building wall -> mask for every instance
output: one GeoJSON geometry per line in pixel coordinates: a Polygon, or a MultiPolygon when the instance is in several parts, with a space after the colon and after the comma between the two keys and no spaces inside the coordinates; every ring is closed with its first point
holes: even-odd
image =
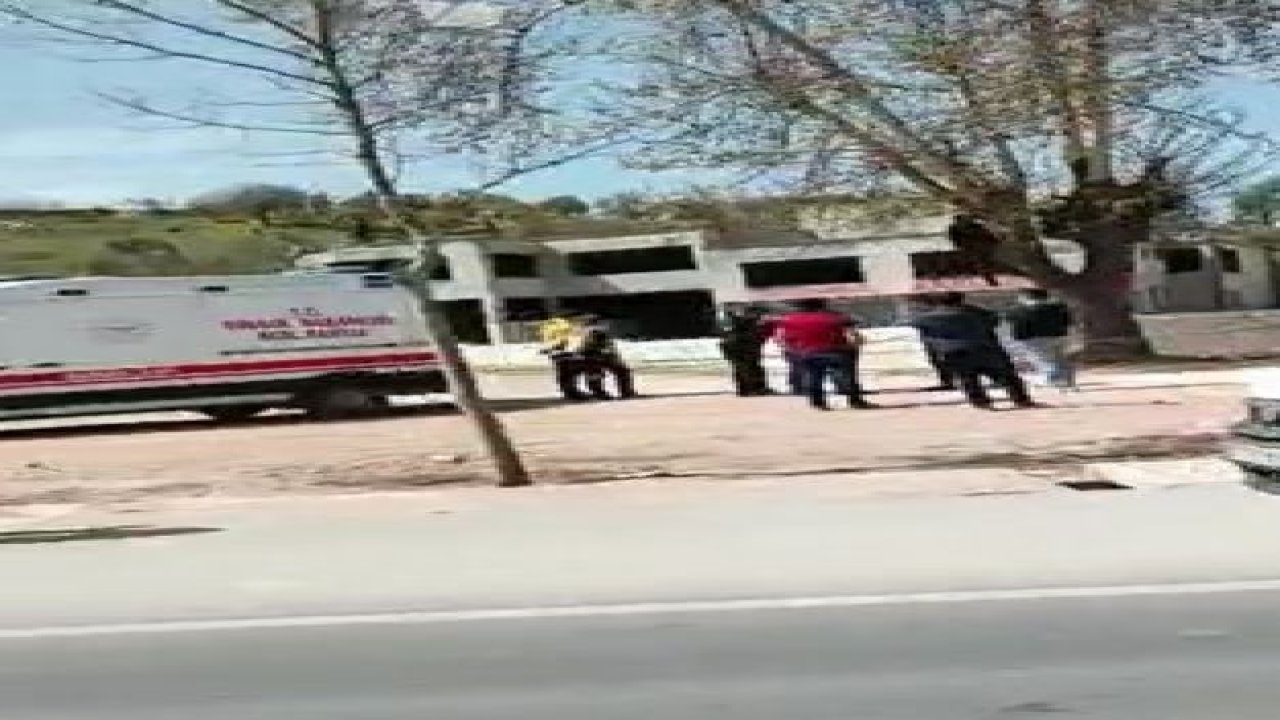
{"type": "Polygon", "coordinates": [[[548,252],[546,260],[547,280],[546,292],[560,297],[572,297],[655,292],[678,292],[710,289],[706,275],[701,266],[701,251],[704,233],[700,231],[691,231],[638,236],[557,240],[544,243],[548,252]],[[655,248],[688,245],[694,257],[695,270],[584,276],[574,274],[570,268],[570,255],[575,253],[655,248]]]}
{"type": "Polygon", "coordinates": [[[1233,247],[1239,254],[1240,273],[1224,273],[1222,283],[1229,300],[1233,299],[1236,301],[1228,304],[1227,309],[1244,310],[1271,308],[1276,307],[1277,301],[1275,282],[1276,266],[1272,251],[1262,248],[1233,247]]]}
{"type": "MultiPolygon", "coordinates": [[[[843,299],[849,310],[875,324],[891,324],[907,312],[907,296],[913,293],[953,289],[984,292],[993,303],[1026,282],[1016,278],[1001,278],[1001,289],[995,292],[971,279],[916,280],[912,273],[911,253],[953,250],[945,232],[945,219],[931,218],[889,228],[882,224],[828,223],[813,234],[758,231],[756,238],[727,238],[709,231],[672,232],[638,236],[555,240],[543,243],[466,239],[445,241],[440,250],[450,263],[452,279],[432,283],[436,296],[445,302],[475,301],[480,304],[490,337],[515,340],[506,312],[506,300],[546,299],[546,306],[572,305],[575,298],[601,307],[618,305],[611,298],[652,294],[709,293],[716,305],[781,302],[806,294],[843,299]],[[786,286],[764,289],[748,287],[742,267],[750,263],[854,257],[859,257],[864,281],[828,286],[786,286]],[[696,269],[589,276],[574,275],[568,257],[573,253],[666,247],[689,246],[696,269]],[[537,255],[539,278],[496,278],[491,254],[518,253],[537,255]]],[[[1220,273],[1216,251],[1206,243],[1199,247],[1205,262],[1194,272],[1170,273],[1152,248],[1137,253],[1134,280],[1134,306],[1140,313],[1276,307],[1274,259],[1268,250],[1238,247],[1239,272],[1220,273]]],[[[1070,271],[1081,269],[1084,257],[1072,243],[1057,242],[1047,248],[1058,264],[1070,271]]],[[[343,251],[350,254],[415,256],[411,247],[343,251]]],[[[655,312],[669,312],[660,301],[655,312]]],[[[314,256],[302,264],[317,265],[314,256]]]]}
{"type": "MultiPolygon", "coordinates": [[[[711,338],[640,342],[619,342],[620,351],[628,362],[641,367],[722,365],[723,359],[718,340],[711,338]]],[[[871,375],[881,371],[928,370],[929,366],[915,331],[907,328],[877,328],[866,331],[867,344],[863,350],[862,365],[865,372],[871,375]]],[[[519,343],[500,346],[466,348],[466,357],[473,366],[484,369],[515,369],[545,371],[548,362],[536,343],[519,343]]],[[[765,365],[776,375],[774,385],[781,388],[784,383],[785,364],[780,349],[771,342],[765,349],[765,365]]]]}
{"type": "Polygon", "coordinates": [[[1154,352],[1161,356],[1213,359],[1232,359],[1273,357],[1280,353],[1280,310],[1238,310],[1232,311],[1181,313],[1167,313],[1138,316],[1144,335],[1150,343],[1154,352]]]}
{"type": "Polygon", "coordinates": [[[721,302],[751,302],[756,294],[747,286],[741,266],[753,263],[852,257],[860,257],[867,294],[889,294],[910,292],[912,278],[910,253],[952,249],[945,237],[932,236],[907,236],[886,239],[852,240],[848,243],[802,244],[772,247],[704,249],[705,267],[709,280],[721,302]]]}
{"type": "Polygon", "coordinates": [[[677,245],[698,246],[702,244],[705,233],[700,230],[692,230],[642,235],[621,236],[593,238],[559,239],[544,241],[543,245],[559,254],[566,254],[582,252],[662,247],[677,245]]]}
{"type": "Polygon", "coordinates": [[[1275,307],[1277,298],[1274,284],[1275,270],[1270,251],[1260,248],[1205,244],[1197,245],[1182,244],[1176,247],[1183,251],[1196,250],[1200,258],[1200,269],[1189,272],[1169,272],[1157,248],[1142,248],[1137,252],[1134,285],[1134,306],[1141,313],[1175,313],[1262,309],[1275,307]],[[1238,259],[1238,271],[1227,271],[1218,254],[1223,251],[1234,252],[1238,259]]]}
{"type": "Polygon", "coordinates": [[[554,293],[561,297],[569,297],[664,292],[678,292],[694,290],[710,290],[710,282],[707,274],[700,270],[675,271],[591,276],[566,276],[558,280],[554,285],[554,293]]]}

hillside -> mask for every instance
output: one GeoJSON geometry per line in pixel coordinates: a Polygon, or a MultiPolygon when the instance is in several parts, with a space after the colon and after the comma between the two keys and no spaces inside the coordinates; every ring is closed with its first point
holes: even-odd
{"type": "MultiPolygon", "coordinates": [[[[191,213],[147,214],[130,215],[87,211],[45,212],[0,212],[0,276],[47,275],[147,275],[236,274],[277,271],[289,267],[296,256],[352,241],[351,231],[321,217],[278,219],[266,225],[254,218],[213,218],[191,213]]],[[[638,234],[690,227],[690,223],[590,219],[554,220],[540,218],[538,223],[509,224],[499,228],[459,228],[448,235],[494,235],[506,237],[549,238],[638,234]]],[[[373,237],[369,242],[394,242],[393,238],[373,237]]],[[[374,227],[375,235],[386,234],[374,227]]]]}
{"type": "Polygon", "coordinates": [[[52,274],[57,275],[108,274],[140,275],[269,272],[289,266],[293,257],[301,253],[329,247],[344,235],[334,230],[317,225],[262,225],[259,221],[246,219],[217,219],[183,214],[161,215],[135,215],[83,212],[0,213],[0,275],[52,274]]]}
{"type": "MultiPolygon", "coordinates": [[[[268,273],[290,267],[295,257],[346,243],[361,245],[403,242],[360,197],[337,203],[268,207],[260,201],[212,206],[130,212],[101,209],[34,210],[0,209],[0,276],[45,275],[159,275],[268,273]]],[[[532,240],[631,235],[710,227],[724,231],[793,228],[797,209],[824,203],[844,206],[857,201],[869,217],[896,217],[922,212],[913,197],[871,200],[842,197],[750,198],[733,200],[628,198],[626,207],[599,207],[593,214],[558,212],[554,199],[532,205],[506,196],[411,197],[410,210],[426,225],[449,237],[491,237],[532,240]]]]}

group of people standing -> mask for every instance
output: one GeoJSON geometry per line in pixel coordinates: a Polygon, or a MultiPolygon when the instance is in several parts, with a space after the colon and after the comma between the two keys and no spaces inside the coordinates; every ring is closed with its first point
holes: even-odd
{"type": "Polygon", "coordinates": [[[539,328],[541,351],[551,359],[557,386],[564,399],[577,402],[592,400],[629,399],[637,396],[632,371],[624,361],[617,347],[612,331],[600,317],[586,313],[558,315],[542,323],[539,328]],[[614,380],[617,395],[610,394],[606,386],[606,379],[611,376],[614,380]]]}
{"type": "MultiPolygon", "coordinates": [[[[969,303],[961,292],[924,296],[908,324],[918,331],[924,349],[939,378],[937,390],[961,390],[972,407],[987,409],[995,407],[986,384],[1004,388],[1015,407],[1032,407],[1036,405],[997,329],[1006,321],[1015,348],[1039,371],[1045,385],[1066,389],[1075,388],[1074,374],[1066,349],[1073,322],[1070,309],[1041,289],[1024,290],[1016,307],[1002,315],[969,303]]],[[[771,340],[780,345],[788,365],[789,392],[806,397],[813,408],[828,410],[827,389],[831,384],[852,408],[872,409],[859,378],[859,360],[864,339],[852,317],[832,310],[824,300],[812,299],[798,302],[794,311],[771,317],[753,307],[729,315],[721,334],[721,350],[730,364],[736,391],[743,396],[771,394],[763,364],[764,346],[771,340]]]]}
{"type": "Polygon", "coordinates": [[[864,339],[852,318],[833,311],[821,299],[810,299],[798,302],[795,311],[776,317],[768,317],[759,309],[751,308],[728,315],[721,339],[721,348],[732,369],[735,388],[739,396],[772,395],[763,366],[764,345],[772,339],[781,345],[789,366],[788,381],[792,394],[804,394],[815,408],[829,409],[826,390],[829,383],[834,385],[837,393],[845,397],[850,407],[864,409],[873,407],[866,401],[858,376],[858,360],[864,339]]]}
{"type": "MultiPolygon", "coordinates": [[[[999,327],[1006,323],[1013,348],[1036,369],[1045,386],[1074,390],[1076,377],[1066,350],[1074,319],[1068,307],[1039,288],[1022,291],[1017,306],[1002,314],[969,303],[959,291],[922,296],[908,324],[918,332],[923,348],[939,379],[935,390],[960,390],[973,407],[987,409],[995,407],[987,386],[1002,387],[1015,407],[1036,406],[1010,352],[1000,338],[999,327]]],[[[765,346],[772,341],[780,346],[788,366],[787,382],[790,394],[804,396],[815,409],[829,410],[829,387],[856,409],[873,409],[859,376],[860,355],[866,340],[853,317],[833,310],[823,299],[800,300],[792,311],[772,316],[755,307],[729,313],[721,330],[721,350],[732,369],[732,378],[738,396],[772,395],[763,362],[765,346]]],[[[609,327],[598,315],[564,313],[540,324],[541,351],[550,358],[560,394],[569,401],[624,399],[637,397],[632,371],[624,361],[609,327]],[[616,396],[605,386],[608,379],[613,378],[616,396]]]]}

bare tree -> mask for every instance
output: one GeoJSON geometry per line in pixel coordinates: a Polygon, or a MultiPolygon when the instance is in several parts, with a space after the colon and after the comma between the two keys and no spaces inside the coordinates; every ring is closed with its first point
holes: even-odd
{"type": "Polygon", "coordinates": [[[1243,132],[1237,118],[1188,99],[1215,73],[1234,62],[1241,47],[1275,38],[1278,6],[1267,0],[600,0],[646,33],[632,42],[614,42],[620,60],[632,69],[603,113],[636,117],[652,127],[684,128],[665,142],[652,143],[636,162],[647,167],[734,167],[747,174],[810,189],[925,193],[955,209],[957,246],[978,266],[1011,268],[1063,293],[1080,308],[1087,342],[1094,351],[1139,349],[1143,341],[1127,304],[1135,245],[1149,238],[1159,217],[1185,206],[1194,191],[1216,186],[1273,155],[1269,141],[1243,132]],[[1052,260],[1043,241],[1047,236],[1076,242],[1087,259],[1079,272],[1066,271],[1052,260]]]}
{"type": "Polygon", "coordinates": [[[335,151],[357,161],[385,218],[422,249],[422,264],[412,281],[457,404],[472,423],[503,487],[527,486],[533,480],[498,417],[483,398],[427,277],[440,260],[434,232],[403,205],[398,176],[403,164],[448,153],[498,156],[503,169],[483,182],[485,188],[516,175],[565,162],[595,149],[570,139],[571,153],[539,154],[559,136],[537,100],[546,85],[539,74],[558,58],[538,37],[572,1],[534,0],[457,3],[405,0],[3,0],[0,14],[56,37],[91,43],[140,61],[179,61],[243,73],[243,91],[232,98],[207,98],[179,106],[114,92],[107,97],[121,105],[184,125],[306,136],[318,141],[317,151],[335,151]]]}

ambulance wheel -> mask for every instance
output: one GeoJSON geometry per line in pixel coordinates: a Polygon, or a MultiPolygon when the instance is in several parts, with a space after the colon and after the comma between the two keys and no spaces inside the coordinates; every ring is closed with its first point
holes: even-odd
{"type": "Polygon", "coordinates": [[[390,404],[387,398],[364,388],[354,387],[332,387],[318,391],[305,402],[304,407],[310,417],[323,420],[347,418],[369,415],[388,408],[390,404]]]}
{"type": "Polygon", "coordinates": [[[244,405],[237,405],[233,406],[222,406],[202,408],[199,412],[215,421],[224,423],[241,422],[246,421],[262,413],[269,408],[260,406],[244,405]]]}

